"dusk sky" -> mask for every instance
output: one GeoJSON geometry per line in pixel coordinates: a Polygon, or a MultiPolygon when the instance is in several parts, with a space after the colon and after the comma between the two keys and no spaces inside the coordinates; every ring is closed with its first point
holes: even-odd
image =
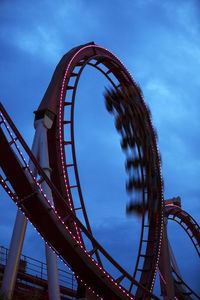
{"type": "MultiPolygon", "coordinates": [[[[33,112],[37,109],[49,84],[52,75],[61,57],[73,47],[93,41],[98,45],[106,48],[111,51],[123,62],[143,91],[144,98],[151,110],[153,123],[158,135],[158,143],[162,159],[162,171],[164,183],[164,198],[168,199],[180,195],[183,207],[199,224],[200,220],[200,155],[199,151],[200,145],[200,103],[199,99],[200,83],[200,0],[194,0],[107,0],[30,1],[20,0],[16,1],[0,0],[0,99],[18,129],[27,143],[31,147],[34,134],[33,122],[34,118],[33,112]]],[[[109,85],[105,78],[95,70],[88,67],[83,73],[78,87],[75,110],[75,131],[77,160],[83,194],[92,229],[96,238],[123,267],[132,273],[135,262],[140,231],[140,220],[134,217],[126,218],[126,205],[129,201],[125,188],[126,173],[124,166],[125,157],[120,149],[120,138],[115,129],[113,119],[105,109],[103,93],[109,85]]],[[[196,291],[200,293],[200,262],[193,246],[186,233],[175,224],[169,223],[169,237],[184,280],[196,291]]],[[[17,209],[1,188],[0,215],[0,244],[8,248],[17,209]]],[[[29,224],[22,253],[44,261],[44,249],[40,238],[29,224]]]]}

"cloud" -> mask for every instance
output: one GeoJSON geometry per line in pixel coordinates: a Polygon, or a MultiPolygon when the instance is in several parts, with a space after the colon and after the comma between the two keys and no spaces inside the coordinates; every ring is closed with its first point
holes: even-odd
{"type": "Polygon", "coordinates": [[[56,5],[52,2],[45,1],[37,2],[37,4],[32,2],[28,4],[23,0],[18,2],[16,7],[9,5],[9,2],[2,7],[2,14],[4,17],[2,24],[4,29],[1,33],[1,38],[14,47],[31,55],[35,55],[48,61],[58,61],[62,55],[61,50],[63,48],[64,36],[70,33],[71,28],[68,24],[73,20],[73,16],[76,10],[78,14],[77,7],[80,8],[74,1],[68,1],[67,5],[60,1],[60,5],[56,4],[56,5]]]}
{"type": "Polygon", "coordinates": [[[131,273],[133,272],[135,266],[139,244],[140,232],[141,228],[141,224],[140,220],[137,220],[133,218],[128,219],[124,219],[120,216],[114,217],[108,217],[104,216],[103,223],[92,224],[92,230],[95,237],[99,242],[112,257],[123,267],[131,273]]]}

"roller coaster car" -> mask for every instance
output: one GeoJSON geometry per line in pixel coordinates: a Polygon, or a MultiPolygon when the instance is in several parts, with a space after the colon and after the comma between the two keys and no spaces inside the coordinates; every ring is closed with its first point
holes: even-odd
{"type": "Polygon", "coordinates": [[[129,215],[133,213],[134,214],[141,216],[145,214],[148,210],[148,204],[143,205],[143,203],[139,201],[131,201],[126,207],[126,214],[129,215]]]}
{"type": "Polygon", "coordinates": [[[130,105],[128,102],[127,104],[124,100],[123,105],[125,115],[126,113],[127,119],[132,120],[134,119],[135,121],[137,114],[138,113],[136,113],[134,105],[130,105]]]}
{"type": "Polygon", "coordinates": [[[129,146],[133,149],[136,145],[136,140],[132,137],[131,136],[128,140],[128,142],[129,146]]]}
{"type": "Polygon", "coordinates": [[[127,159],[126,163],[126,167],[125,165],[127,171],[128,171],[132,168],[138,168],[139,166],[144,167],[145,165],[145,161],[143,159],[135,158],[133,159],[127,159]]]}
{"type": "Polygon", "coordinates": [[[134,138],[133,137],[129,137],[125,136],[127,137],[122,137],[121,144],[122,151],[123,150],[127,150],[128,146],[130,146],[130,148],[134,148],[136,144],[136,142],[134,138]]]}
{"type": "Polygon", "coordinates": [[[110,100],[111,101],[115,104],[119,104],[121,102],[122,96],[121,92],[118,90],[116,90],[112,88],[110,89],[106,88],[106,91],[104,95],[105,98],[110,100]]]}
{"type": "Polygon", "coordinates": [[[126,215],[135,214],[141,217],[142,216],[146,213],[149,212],[148,218],[150,219],[151,217],[156,215],[159,211],[160,210],[160,206],[158,206],[158,201],[151,199],[152,200],[148,200],[148,202],[144,204],[140,201],[131,201],[126,207],[126,215]]]}
{"type": "Polygon", "coordinates": [[[125,109],[122,103],[120,102],[116,104],[115,102],[115,108],[117,112],[119,115],[123,115],[125,110],[125,109]]]}
{"type": "Polygon", "coordinates": [[[137,190],[141,190],[146,186],[146,182],[142,182],[140,179],[136,179],[133,177],[131,178],[130,178],[128,182],[126,184],[126,189],[128,193],[132,192],[133,189],[137,190]]]}
{"type": "Polygon", "coordinates": [[[113,104],[109,97],[105,97],[105,102],[106,108],[108,112],[112,112],[113,110],[113,104]]]}
{"type": "Polygon", "coordinates": [[[118,115],[115,120],[115,126],[118,132],[121,132],[122,128],[122,121],[119,115],[118,115]]]}
{"type": "Polygon", "coordinates": [[[122,150],[127,150],[128,146],[128,138],[127,137],[123,137],[121,141],[121,146],[122,150]]]}
{"type": "Polygon", "coordinates": [[[121,113],[116,116],[115,121],[115,125],[117,130],[122,132],[122,131],[127,134],[128,132],[129,134],[131,130],[130,127],[129,120],[128,122],[127,118],[126,114],[125,114],[121,112],[121,113]]]}

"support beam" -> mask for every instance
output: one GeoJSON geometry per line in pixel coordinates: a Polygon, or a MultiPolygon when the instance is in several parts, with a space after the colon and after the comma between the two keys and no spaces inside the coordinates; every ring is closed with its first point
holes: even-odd
{"type": "Polygon", "coordinates": [[[167,230],[167,218],[165,217],[164,219],[163,234],[160,259],[159,265],[159,269],[161,273],[160,279],[161,285],[161,289],[162,295],[164,300],[175,299],[174,285],[172,273],[170,258],[168,245],[167,230]],[[165,282],[164,284],[161,277],[162,275],[165,282]]]}
{"type": "MultiPolygon", "coordinates": [[[[5,268],[2,283],[1,290],[1,294],[2,294],[9,300],[11,300],[13,296],[16,281],[19,263],[25,235],[27,224],[27,220],[24,215],[21,211],[22,210],[18,209],[14,226],[11,240],[9,248],[8,257],[7,263],[5,268]]],[[[32,148],[32,152],[37,158],[37,154],[39,146],[39,141],[37,132],[36,131],[34,138],[32,148]]],[[[32,162],[33,161],[29,161],[29,165],[31,170],[32,171],[34,176],[36,176],[36,169],[32,162]]]]}
{"type": "Polygon", "coordinates": [[[18,209],[14,227],[10,244],[10,247],[8,253],[8,258],[6,266],[4,272],[1,290],[1,294],[2,294],[9,300],[11,300],[13,296],[18,269],[21,253],[22,248],[25,234],[27,225],[27,220],[21,211],[18,209]]]}
{"type": "MultiPolygon", "coordinates": [[[[41,167],[48,177],[50,178],[51,171],[49,161],[48,147],[47,136],[47,131],[49,127],[51,127],[52,123],[50,119],[45,115],[46,116],[42,119],[36,120],[35,123],[36,130],[39,132],[39,144],[40,146],[38,150],[39,163],[41,167]]],[[[46,256],[47,264],[48,286],[48,288],[49,300],[60,300],[60,292],[58,276],[57,265],[57,258],[55,253],[50,249],[48,245],[45,245],[46,256]]],[[[51,203],[53,206],[53,199],[50,187],[49,187],[45,181],[41,182],[41,186],[48,199],[51,203]]]]}

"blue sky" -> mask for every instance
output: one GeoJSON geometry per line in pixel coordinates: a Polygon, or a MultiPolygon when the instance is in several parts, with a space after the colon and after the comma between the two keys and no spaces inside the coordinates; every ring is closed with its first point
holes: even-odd
{"type": "MultiPolygon", "coordinates": [[[[199,179],[200,161],[199,148],[200,122],[199,118],[200,108],[199,100],[200,80],[199,76],[200,64],[200,2],[196,0],[170,0],[166,1],[152,0],[123,0],[99,1],[83,0],[31,1],[19,0],[15,3],[10,0],[0,0],[0,99],[27,143],[31,146],[34,133],[33,124],[34,117],[33,112],[38,106],[49,83],[54,70],[61,57],[71,48],[91,41],[112,51],[125,65],[141,87],[146,101],[151,109],[153,122],[158,134],[158,142],[162,158],[162,169],[165,189],[164,193],[165,199],[179,195],[181,196],[183,209],[190,213],[199,224],[200,216],[200,196],[199,179]]],[[[108,85],[105,79],[95,71],[88,68],[83,74],[78,89],[75,111],[75,130],[77,157],[82,188],[88,213],[94,233],[100,241],[123,266],[130,270],[130,260],[134,263],[138,232],[140,224],[139,220],[125,217],[125,208],[128,198],[125,191],[125,179],[124,158],[119,145],[119,137],[115,131],[112,118],[105,110],[103,96],[104,87],[108,85]]],[[[183,254],[176,259],[180,262],[182,274],[191,284],[194,289],[198,290],[198,282],[194,280],[200,268],[196,254],[185,234],[173,225],[170,225],[170,239],[177,257],[181,250],[183,254]]],[[[0,244],[8,247],[17,208],[5,195],[2,190],[0,205],[0,225],[1,235],[0,244]]],[[[39,250],[40,238],[29,225],[24,247],[24,253],[31,256],[34,248],[36,258],[44,257],[43,249],[39,250]]]]}

